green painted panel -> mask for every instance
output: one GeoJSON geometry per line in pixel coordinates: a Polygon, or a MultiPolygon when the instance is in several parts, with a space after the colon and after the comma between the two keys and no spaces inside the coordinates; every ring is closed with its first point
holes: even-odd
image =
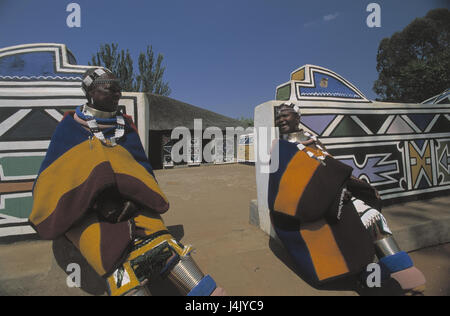
{"type": "Polygon", "coordinates": [[[9,156],[7,157],[0,158],[0,165],[2,166],[3,170],[5,176],[18,176],[37,175],[41,164],[45,156],[31,156],[19,157],[9,156]]]}
{"type": "Polygon", "coordinates": [[[362,136],[366,136],[367,134],[354,120],[349,117],[344,117],[339,124],[333,131],[330,135],[332,137],[351,137],[362,136]]]}
{"type": "Polygon", "coordinates": [[[291,90],[291,86],[290,84],[279,88],[278,90],[277,88],[276,99],[276,100],[285,101],[290,99],[291,90]]]}
{"type": "Polygon", "coordinates": [[[10,198],[6,197],[5,202],[5,207],[4,209],[0,209],[0,214],[3,214],[20,218],[28,218],[31,212],[33,203],[33,199],[32,196],[26,196],[28,197],[24,197],[10,198]]]}

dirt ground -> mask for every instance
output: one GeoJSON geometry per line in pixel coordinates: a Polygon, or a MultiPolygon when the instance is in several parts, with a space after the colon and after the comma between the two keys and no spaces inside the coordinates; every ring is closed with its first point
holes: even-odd
{"type": "MultiPolygon", "coordinates": [[[[255,169],[252,165],[230,164],[160,170],[154,171],[158,182],[170,201],[170,210],[162,216],[171,233],[184,244],[192,244],[196,250],[194,257],[205,273],[209,274],[232,296],[288,296],[335,295],[344,296],[367,295],[398,295],[398,285],[392,284],[382,290],[376,289],[368,291],[360,288],[354,278],[345,279],[320,288],[311,286],[299,277],[284,249],[256,226],[249,224],[249,202],[256,198],[255,169]]],[[[65,268],[76,254],[73,249],[62,241],[24,241],[11,244],[0,245],[0,295],[104,295],[104,284],[88,269],[83,270],[82,289],[67,288],[65,268]]],[[[428,281],[425,295],[450,296],[450,243],[438,246],[424,249],[410,253],[416,265],[423,271],[428,281]]],[[[165,282],[156,280],[151,287],[153,295],[177,295],[173,288],[165,282]]]]}
{"type": "MultiPolygon", "coordinates": [[[[298,277],[285,250],[272,240],[258,228],[249,224],[249,202],[256,197],[255,168],[249,165],[231,164],[156,171],[156,176],[161,186],[168,196],[171,206],[164,218],[168,226],[183,227],[182,242],[193,245],[197,250],[195,257],[203,268],[211,273],[224,287],[230,295],[381,295],[396,295],[398,292],[395,284],[385,290],[362,290],[356,286],[353,278],[342,280],[321,288],[314,288],[298,277]]],[[[411,253],[414,262],[426,275],[428,284],[425,295],[450,295],[450,244],[418,250],[411,253]]]]}

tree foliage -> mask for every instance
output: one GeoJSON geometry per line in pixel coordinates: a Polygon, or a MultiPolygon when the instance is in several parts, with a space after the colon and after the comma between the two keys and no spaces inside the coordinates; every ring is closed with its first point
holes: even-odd
{"type": "Polygon", "coordinates": [[[158,54],[155,62],[154,54],[152,46],[148,46],[145,53],[141,52],[138,59],[138,67],[139,73],[134,73],[133,61],[128,49],[126,51],[122,50],[118,51],[118,44],[113,43],[111,44],[102,44],[98,52],[92,56],[92,59],[89,65],[94,66],[103,66],[111,70],[119,79],[123,90],[133,92],[144,92],[166,96],[170,95],[171,91],[168,83],[163,81],[163,77],[165,69],[162,65],[164,55],[158,54]]]}
{"type": "Polygon", "coordinates": [[[136,78],[136,90],[139,91],[150,92],[155,93],[161,95],[168,96],[171,92],[168,83],[163,82],[163,78],[165,67],[162,67],[163,56],[160,54],[158,54],[155,64],[154,53],[151,45],[146,49],[146,53],[140,53],[138,61],[139,67],[139,74],[136,78]]]}
{"type": "Polygon", "coordinates": [[[382,101],[404,102],[419,103],[432,96],[440,93],[450,86],[450,9],[436,9],[428,12],[425,17],[415,19],[400,32],[396,32],[389,38],[384,38],[380,43],[377,56],[377,69],[379,76],[374,85],[373,90],[380,96],[382,101]]]}

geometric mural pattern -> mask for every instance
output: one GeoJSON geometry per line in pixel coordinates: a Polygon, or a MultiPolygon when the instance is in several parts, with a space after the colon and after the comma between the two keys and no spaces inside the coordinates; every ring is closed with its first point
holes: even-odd
{"type": "Polygon", "coordinates": [[[75,65],[76,61],[70,52],[66,50],[64,45],[46,44],[31,44],[0,49],[0,240],[7,240],[11,237],[34,236],[35,232],[28,223],[28,218],[33,202],[31,190],[42,161],[44,159],[49,142],[55,128],[66,110],[73,109],[84,101],[83,96],[78,92],[81,81],[81,75],[87,68],[75,65]],[[59,92],[65,92],[58,98],[54,94],[59,92]]]}
{"type": "MultiPolygon", "coordinates": [[[[388,199],[417,194],[450,189],[450,116],[444,113],[421,114],[417,113],[407,114],[379,114],[374,111],[364,114],[342,114],[336,113],[332,115],[313,114],[312,107],[307,114],[303,114],[301,120],[303,128],[317,134],[333,155],[354,168],[354,176],[364,179],[376,186],[383,198],[388,199]],[[349,138],[355,144],[351,146],[345,145],[349,143],[349,138]]],[[[450,110],[450,105],[443,105],[440,110],[446,111],[450,110]]]]}
{"type": "Polygon", "coordinates": [[[415,142],[408,142],[409,150],[409,154],[412,186],[414,189],[419,188],[424,188],[432,186],[433,182],[431,155],[430,143],[427,139],[423,144],[422,148],[418,147],[415,142]]]}
{"type": "MultiPolygon", "coordinates": [[[[63,44],[32,44],[0,49],[0,241],[8,241],[14,239],[34,236],[35,232],[28,222],[28,217],[31,211],[33,201],[31,190],[42,161],[44,158],[54,130],[66,111],[75,109],[75,107],[85,102],[85,97],[81,90],[81,76],[89,66],[77,66],[74,58],[63,44]]],[[[127,105],[119,105],[133,117],[137,127],[137,102],[135,97],[129,96],[123,96],[121,101],[127,105]]]]}
{"type": "Polygon", "coordinates": [[[436,179],[438,185],[446,185],[450,184],[450,139],[444,139],[436,141],[436,149],[437,170],[436,179]]]}
{"type": "Polygon", "coordinates": [[[384,200],[399,200],[416,195],[439,191],[450,192],[450,104],[403,104],[374,102],[370,101],[352,84],[337,74],[327,69],[312,65],[305,65],[292,73],[290,82],[280,85],[276,89],[283,89],[290,84],[292,92],[288,101],[299,106],[301,117],[300,124],[303,129],[317,135],[333,156],[352,167],[354,176],[366,180],[376,187],[384,200]]]}

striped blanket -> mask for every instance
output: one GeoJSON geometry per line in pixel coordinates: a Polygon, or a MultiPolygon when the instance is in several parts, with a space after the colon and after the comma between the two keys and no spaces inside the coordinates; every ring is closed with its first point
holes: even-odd
{"type": "Polygon", "coordinates": [[[136,226],[133,220],[114,223],[100,221],[91,210],[97,196],[106,189],[114,187],[123,198],[134,202],[145,210],[157,214],[164,213],[170,207],[167,199],[159,187],[136,130],[130,118],[126,118],[125,134],[115,147],[107,147],[94,137],[73,118],[73,113],[68,113],[57,127],[53,136],[45,158],[42,164],[33,188],[33,207],[29,219],[42,239],[55,239],[64,234],[70,239],[90,257],[96,258],[94,267],[100,275],[107,273],[122,256],[132,240],[136,226]]]}
{"type": "MultiPolygon", "coordinates": [[[[279,162],[277,170],[269,175],[269,181],[268,202],[273,226],[278,236],[294,260],[299,270],[300,274],[313,281],[323,282],[341,276],[362,271],[366,265],[372,261],[374,254],[373,243],[371,237],[365,229],[352,203],[344,203],[342,199],[343,195],[342,191],[350,177],[352,169],[329,156],[325,158],[324,163],[312,158],[304,151],[298,149],[296,144],[281,139],[273,148],[272,157],[277,153],[279,162]]],[[[319,155],[318,149],[308,148],[309,151],[319,155]]]]}

